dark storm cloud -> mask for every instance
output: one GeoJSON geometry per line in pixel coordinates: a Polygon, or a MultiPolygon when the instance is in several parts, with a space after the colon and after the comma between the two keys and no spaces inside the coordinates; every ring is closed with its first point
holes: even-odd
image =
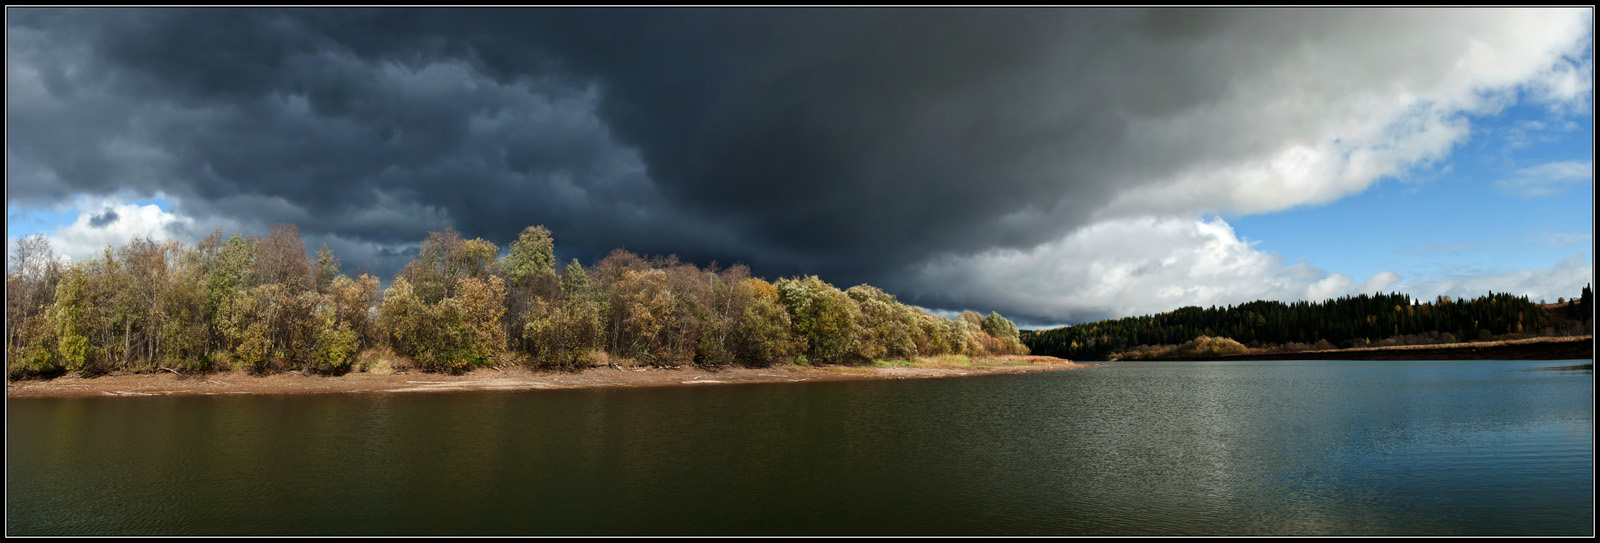
{"type": "MultiPolygon", "coordinates": [[[[527,224],[549,225],[563,254],[591,260],[618,246],[645,253],[676,253],[692,261],[747,262],[765,277],[815,272],[836,283],[884,282],[931,255],[1031,247],[1082,226],[1118,195],[1210,159],[1266,154],[1309,122],[1291,114],[1251,131],[1212,119],[1168,131],[1154,124],[1210,111],[1244,81],[1283,79],[1284,54],[1345,27],[1380,35],[1406,25],[1350,24],[1348,12],[1049,9],[337,9],[70,10],[8,9],[8,198],[45,203],[80,193],[164,192],[181,203],[181,214],[259,226],[282,221],[386,263],[399,248],[447,225],[506,245],[527,224]]],[[[1298,90],[1315,104],[1318,92],[1346,93],[1332,84],[1298,90]]]]}
{"type": "Polygon", "coordinates": [[[116,221],[120,217],[113,209],[107,208],[103,213],[91,217],[89,221],[89,225],[96,228],[104,227],[116,221]]]}
{"type": "Polygon", "coordinates": [[[538,76],[498,81],[479,72],[469,57],[429,56],[424,58],[362,57],[296,18],[311,13],[246,10],[160,10],[68,12],[22,10],[8,35],[14,61],[38,71],[44,93],[13,92],[8,108],[12,133],[28,133],[7,147],[11,198],[56,199],[76,192],[161,191],[182,202],[182,213],[250,223],[294,222],[306,233],[327,233],[387,244],[413,242],[446,225],[505,243],[524,226],[542,221],[563,234],[589,234],[593,243],[652,231],[640,223],[685,231],[653,203],[654,189],[634,150],[616,144],[595,112],[599,97],[592,88],[538,76]]]}
{"type": "Polygon", "coordinates": [[[1039,111],[1041,93],[1059,93],[1066,73],[1094,71],[1093,49],[1138,12],[941,10],[161,10],[12,10],[12,57],[35,69],[56,109],[28,110],[26,93],[8,104],[13,129],[37,134],[8,146],[14,197],[58,198],[70,192],[163,191],[182,201],[186,213],[298,223],[304,232],[324,232],[386,243],[413,241],[445,224],[504,243],[526,224],[548,223],[575,253],[593,257],[613,246],[753,263],[770,275],[819,271],[845,283],[866,280],[934,251],[1037,242],[1060,230],[1041,221],[1077,216],[1109,191],[1106,158],[1122,127],[1115,115],[1094,115],[1077,106],[1096,96],[1058,96],[1056,111],[1039,111]],[[1039,218],[1006,222],[1001,217],[1032,208],[1039,218]],[[1077,51],[1065,65],[1049,66],[1053,53],[1077,51]],[[1071,149],[1071,171],[1052,171],[1066,164],[1061,149],[1071,149]],[[1063,198],[1063,173],[1076,192],[1063,198]]]}
{"type": "MultiPolygon", "coordinates": [[[[1060,78],[1042,57],[1063,48],[1089,50],[1108,35],[1100,26],[1134,14],[1102,12],[943,11],[675,10],[624,14],[589,12],[503,23],[526,31],[488,32],[487,36],[534,36],[532,63],[516,55],[484,54],[480,58],[494,73],[520,73],[555,57],[569,73],[599,79],[607,93],[602,112],[624,141],[638,145],[663,193],[676,207],[719,218],[753,242],[789,249],[802,260],[792,267],[857,276],[890,269],[934,250],[962,250],[999,243],[1026,244],[1052,233],[1033,224],[996,224],[998,218],[1041,202],[1056,216],[1079,210],[1078,201],[1099,201],[1109,184],[1076,182],[1077,199],[1063,200],[1053,147],[1070,145],[1081,177],[1104,178],[1092,174],[1122,125],[1113,118],[1072,113],[1040,121],[1040,93],[1081,102],[1051,84],[1060,78]]],[[[474,45],[478,51],[518,50],[506,42],[486,39],[474,45]]],[[[463,29],[482,29],[481,24],[462,22],[463,29]]]]}

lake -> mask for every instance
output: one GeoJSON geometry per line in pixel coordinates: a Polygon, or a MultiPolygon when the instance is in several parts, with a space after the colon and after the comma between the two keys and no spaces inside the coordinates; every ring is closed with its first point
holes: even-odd
{"type": "Polygon", "coordinates": [[[1126,362],[1079,370],[943,379],[728,385],[672,388],[6,400],[6,535],[81,534],[615,534],[898,535],[989,534],[1514,534],[1593,535],[1593,370],[1561,368],[1591,361],[1393,361],[1126,362]]]}

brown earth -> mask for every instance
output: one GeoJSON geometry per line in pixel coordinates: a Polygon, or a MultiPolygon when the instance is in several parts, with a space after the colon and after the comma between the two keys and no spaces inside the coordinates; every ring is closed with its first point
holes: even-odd
{"type": "Polygon", "coordinates": [[[929,378],[1067,370],[1094,366],[1052,357],[1036,356],[1003,356],[966,365],[934,362],[916,367],[805,366],[776,366],[768,368],[677,369],[597,367],[577,372],[534,371],[521,367],[480,369],[461,375],[409,372],[385,374],[360,372],[337,376],[285,373],[257,376],[235,371],[198,375],[117,373],[87,378],[72,374],[52,379],[8,381],[5,394],[9,398],[187,395],[346,393],[369,392],[401,393],[476,390],[514,390],[612,387],[705,386],[740,383],[839,381],[847,380],[929,378]]]}
{"type": "Polygon", "coordinates": [[[1410,360],[1527,359],[1534,360],[1593,359],[1594,347],[1593,335],[1563,337],[1546,337],[1512,340],[1426,345],[1371,347],[1278,353],[1253,353],[1219,357],[1215,360],[1410,360]]]}

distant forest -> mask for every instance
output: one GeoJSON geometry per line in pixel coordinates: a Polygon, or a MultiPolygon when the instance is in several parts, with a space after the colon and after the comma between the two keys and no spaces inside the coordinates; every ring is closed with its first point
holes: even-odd
{"type": "Polygon", "coordinates": [[[277,225],[263,237],[216,232],[196,244],[135,239],[96,258],[65,264],[39,235],[21,240],[7,262],[5,338],[8,375],[13,378],[78,371],[88,375],[117,370],[195,372],[236,369],[255,372],[296,371],[336,374],[370,366],[375,358],[425,370],[456,372],[484,366],[526,365],[547,368],[577,368],[618,363],[663,366],[700,366],[841,363],[947,355],[978,356],[1026,353],[1014,324],[999,315],[968,312],[950,320],[898,302],[895,297],[867,284],[841,290],[813,275],[772,281],[751,277],[746,266],[703,269],[670,257],[649,259],[618,249],[588,269],[575,260],[558,268],[551,233],[542,226],[526,228],[507,251],[484,239],[467,240],[451,230],[429,234],[418,255],[383,290],[376,276],[343,274],[340,260],[325,245],[311,256],[294,225],[277,225]]]}
{"type": "Polygon", "coordinates": [[[1297,302],[1259,301],[1219,308],[1186,307],[1167,313],[1100,321],[1047,330],[1021,332],[1022,342],[1035,354],[1081,360],[1107,360],[1114,354],[1140,350],[1144,347],[1193,343],[1198,337],[1229,338],[1249,348],[1296,350],[1444,343],[1573,334],[1592,329],[1593,302],[1591,288],[1586,285],[1578,299],[1559,309],[1555,318],[1527,298],[1492,292],[1478,298],[1455,300],[1442,296],[1425,303],[1403,294],[1360,295],[1319,302],[1297,302]]]}

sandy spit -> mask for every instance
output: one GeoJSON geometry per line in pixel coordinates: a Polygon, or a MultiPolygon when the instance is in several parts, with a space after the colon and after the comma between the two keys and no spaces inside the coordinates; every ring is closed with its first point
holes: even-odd
{"type": "Polygon", "coordinates": [[[766,368],[680,369],[596,367],[578,372],[535,371],[520,367],[478,369],[460,376],[410,371],[392,374],[354,373],[339,376],[287,373],[257,376],[237,371],[198,375],[117,373],[87,378],[72,374],[50,379],[34,379],[6,382],[7,398],[260,394],[367,393],[420,393],[473,390],[510,390],[674,386],[720,386],[743,383],[835,381],[849,380],[930,378],[1068,370],[1095,366],[1052,357],[1034,356],[1007,356],[996,360],[955,367],[900,367],[780,366],[766,368]]]}

